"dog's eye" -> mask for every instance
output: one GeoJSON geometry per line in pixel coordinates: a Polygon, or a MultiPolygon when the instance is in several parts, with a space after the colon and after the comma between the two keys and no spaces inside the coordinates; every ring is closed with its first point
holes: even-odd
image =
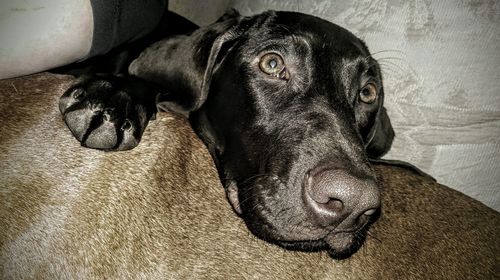
{"type": "Polygon", "coordinates": [[[284,60],[279,54],[273,53],[267,53],[260,58],[259,67],[261,71],[271,76],[282,79],[287,80],[289,79],[289,74],[285,66],[284,60]]]}
{"type": "Polygon", "coordinates": [[[374,102],[377,98],[377,94],[378,95],[376,86],[372,83],[369,83],[366,85],[360,90],[359,97],[362,102],[370,104],[374,102]]]}

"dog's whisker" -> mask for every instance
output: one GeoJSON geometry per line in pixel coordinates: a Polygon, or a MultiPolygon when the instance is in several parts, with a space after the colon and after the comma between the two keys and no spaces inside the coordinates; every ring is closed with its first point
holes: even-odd
{"type": "Polygon", "coordinates": [[[397,49],[382,49],[384,50],[377,51],[372,53],[372,55],[374,55],[382,53],[392,52],[404,54],[405,53],[401,50],[397,49]]]}
{"type": "Polygon", "coordinates": [[[246,192],[248,193],[241,195],[246,198],[242,200],[238,203],[241,205],[242,205],[247,202],[252,200],[257,197],[258,197],[258,195],[253,193],[249,190],[249,191],[246,192]],[[247,194],[250,193],[250,195],[247,194]]]}
{"type": "Polygon", "coordinates": [[[391,70],[395,73],[399,74],[409,72],[401,66],[397,64],[390,61],[383,61],[378,63],[380,65],[382,70],[391,70]]]}
{"type": "Polygon", "coordinates": [[[385,77],[385,74],[392,74],[396,76],[399,76],[401,73],[401,71],[397,69],[393,66],[385,64],[380,64],[381,71],[384,75],[385,77]]]}
{"type": "Polygon", "coordinates": [[[391,56],[383,56],[385,57],[380,57],[375,59],[377,60],[392,59],[394,59],[406,61],[403,57],[391,56]]]}
{"type": "Polygon", "coordinates": [[[247,178],[239,184],[241,184],[243,186],[248,183],[252,180],[258,179],[264,177],[269,177],[273,175],[270,173],[262,173],[260,174],[256,174],[251,176],[247,178]]]}
{"type": "MultiPolygon", "coordinates": [[[[287,207],[285,207],[279,211],[274,215],[276,217],[274,218],[278,218],[281,217],[283,213],[290,211],[290,210],[294,208],[291,206],[287,207]]],[[[293,215],[290,216],[293,217],[293,215]]]]}
{"type": "Polygon", "coordinates": [[[394,57],[386,57],[378,60],[380,64],[389,64],[394,66],[400,70],[404,73],[411,72],[413,72],[414,71],[410,68],[409,63],[408,61],[402,58],[394,57]],[[402,63],[397,63],[397,62],[401,62],[402,63]]]}
{"type": "Polygon", "coordinates": [[[394,55],[399,55],[404,56],[405,54],[405,52],[398,50],[382,50],[370,54],[369,56],[373,57],[373,58],[378,60],[380,58],[376,58],[376,56],[381,55],[391,54],[394,55]]]}
{"type": "Polygon", "coordinates": [[[373,239],[380,243],[381,243],[383,242],[372,233],[369,231],[368,230],[366,234],[368,234],[366,235],[373,239]]]}
{"type": "Polygon", "coordinates": [[[402,62],[402,64],[407,65],[409,65],[409,63],[406,59],[402,58],[394,57],[382,57],[384,58],[380,58],[376,60],[380,62],[387,61],[395,61],[402,62]]]}

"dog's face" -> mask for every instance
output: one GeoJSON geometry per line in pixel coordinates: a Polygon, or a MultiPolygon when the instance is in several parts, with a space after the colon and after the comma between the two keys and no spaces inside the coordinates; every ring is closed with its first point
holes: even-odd
{"type": "MultiPolygon", "coordinates": [[[[364,240],[368,226],[374,219],[380,206],[380,197],[374,174],[368,161],[368,157],[377,157],[386,152],[394,135],[383,106],[383,88],[379,67],[362,41],[343,28],[315,17],[289,12],[269,12],[254,17],[242,18],[237,15],[225,18],[220,22],[185,39],[192,45],[195,66],[190,67],[188,62],[182,62],[191,72],[184,69],[167,70],[168,76],[164,80],[181,77],[183,88],[191,88],[183,96],[197,96],[192,102],[190,120],[195,130],[208,147],[216,163],[230,203],[254,234],[263,239],[291,249],[312,250],[327,249],[332,256],[340,258],[348,256],[359,248],[364,240]],[[199,69],[196,80],[189,79],[199,69]]],[[[172,51],[180,49],[185,42],[173,43],[172,51]]],[[[179,86],[166,83],[170,88],[179,86]]]]}

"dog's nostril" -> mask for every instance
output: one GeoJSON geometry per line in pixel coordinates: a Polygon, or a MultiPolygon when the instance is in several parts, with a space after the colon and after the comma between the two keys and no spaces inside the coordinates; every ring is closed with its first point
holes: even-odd
{"type": "Polygon", "coordinates": [[[92,103],[90,106],[91,111],[95,112],[96,113],[101,112],[103,109],[103,105],[99,103],[92,103]]]}
{"type": "Polygon", "coordinates": [[[328,202],[324,204],[325,208],[326,208],[330,211],[331,211],[335,213],[340,213],[343,211],[344,207],[344,205],[342,201],[338,199],[332,198],[330,198],[328,202]]]}
{"type": "Polygon", "coordinates": [[[366,211],[365,210],[364,215],[369,216],[373,215],[376,211],[376,209],[370,209],[366,211]]]}

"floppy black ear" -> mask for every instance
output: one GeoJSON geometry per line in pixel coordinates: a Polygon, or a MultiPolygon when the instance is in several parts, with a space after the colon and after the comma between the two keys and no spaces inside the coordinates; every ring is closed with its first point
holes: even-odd
{"type": "Polygon", "coordinates": [[[376,118],[375,122],[368,135],[366,143],[366,150],[368,157],[372,159],[376,159],[381,157],[388,152],[392,144],[393,139],[395,135],[388,115],[385,107],[381,106],[376,118]]]}
{"type": "Polygon", "coordinates": [[[157,97],[158,107],[186,115],[202,106],[207,97],[213,70],[226,52],[221,50],[225,45],[235,41],[239,36],[241,32],[238,28],[241,17],[234,9],[215,23],[209,26],[200,28],[191,34],[169,38],[155,43],[142,52],[140,56],[132,62],[129,68],[129,73],[142,79],[156,84],[164,92],[157,97]]]}

